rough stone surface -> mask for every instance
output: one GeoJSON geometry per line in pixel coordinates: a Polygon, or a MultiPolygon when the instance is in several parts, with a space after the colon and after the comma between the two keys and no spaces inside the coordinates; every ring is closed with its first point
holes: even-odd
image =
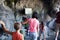
{"type": "MultiPolygon", "coordinates": [[[[14,12],[8,7],[2,4],[0,4],[0,20],[3,20],[5,22],[6,26],[10,31],[14,31],[14,27],[13,29],[14,24],[13,26],[15,20],[14,16],[14,12]]],[[[2,36],[0,36],[0,39],[3,40],[9,40],[7,39],[11,40],[11,36],[10,35],[6,35],[6,33],[4,36],[4,32],[2,36]]]]}

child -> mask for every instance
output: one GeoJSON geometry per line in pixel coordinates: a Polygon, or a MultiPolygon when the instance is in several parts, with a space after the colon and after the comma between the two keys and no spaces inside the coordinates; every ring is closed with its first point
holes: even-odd
{"type": "Polygon", "coordinates": [[[40,29],[40,40],[45,40],[44,29],[44,24],[41,20],[40,29]]]}
{"type": "Polygon", "coordinates": [[[12,40],[24,40],[24,38],[22,34],[20,33],[21,25],[20,23],[16,23],[15,22],[14,27],[16,31],[17,32],[10,32],[10,31],[6,29],[5,24],[3,21],[0,21],[0,23],[2,26],[3,30],[7,33],[12,35],[12,40]]]}

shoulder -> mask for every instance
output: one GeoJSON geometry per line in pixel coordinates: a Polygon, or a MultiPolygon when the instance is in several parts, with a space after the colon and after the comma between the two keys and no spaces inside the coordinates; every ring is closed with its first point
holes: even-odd
{"type": "Polygon", "coordinates": [[[21,37],[22,36],[24,35],[20,33],[21,37]]]}
{"type": "Polygon", "coordinates": [[[32,19],[33,18],[28,18],[28,21],[31,21],[32,19]]]}
{"type": "Polygon", "coordinates": [[[12,35],[16,33],[17,32],[12,32],[12,35]]]}
{"type": "Polygon", "coordinates": [[[33,18],[28,18],[28,20],[31,20],[33,18]]]}
{"type": "Polygon", "coordinates": [[[20,33],[20,36],[23,37],[24,37],[23,34],[20,33]]]}
{"type": "Polygon", "coordinates": [[[60,14],[60,13],[60,11],[55,14],[58,15],[60,14]]]}
{"type": "Polygon", "coordinates": [[[36,19],[39,24],[40,24],[39,20],[37,19],[36,19]]]}

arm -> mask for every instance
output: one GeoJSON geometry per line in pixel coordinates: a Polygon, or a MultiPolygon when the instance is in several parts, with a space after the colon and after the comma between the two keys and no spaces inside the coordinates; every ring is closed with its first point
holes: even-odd
{"type": "Polygon", "coordinates": [[[20,23],[23,24],[27,24],[28,22],[28,20],[25,21],[20,23]]]}
{"type": "Polygon", "coordinates": [[[22,40],[24,40],[24,36],[22,36],[22,40]]]}
{"type": "Polygon", "coordinates": [[[5,23],[2,21],[0,21],[0,23],[2,26],[3,30],[7,33],[12,35],[12,31],[11,33],[7,28],[6,30],[5,23]]]}
{"type": "Polygon", "coordinates": [[[39,23],[37,27],[37,31],[39,34],[39,23]]]}

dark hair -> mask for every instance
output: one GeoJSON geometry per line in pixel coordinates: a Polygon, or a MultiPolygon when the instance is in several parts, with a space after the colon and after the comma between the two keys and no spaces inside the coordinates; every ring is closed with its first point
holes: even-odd
{"type": "Polygon", "coordinates": [[[56,13],[56,18],[59,17],[60,17],[60,11],[56,13]]]}
{"type": "Polygon", "coordinates": [[[15,23],[14,26],[15,30],[19,30],[21,26],[21,24],[19,23],[15,23]]]}
{"type": "Polygon", "coordinates": [[[41,21],[41,24],[44,25],[43,21],[41,21]]]}
{"type": "Polygon", "coordinates": [[[25,17],[24,15],[22,18],[23,21],[26,21],[27,19],[26,15],[25,17]]]}
{"type": "Polygon", "coordinates": [[[34,11],[32,15],[32,18],[34,18],[38,19],[38,15],[37,12],[34,11]]]}

